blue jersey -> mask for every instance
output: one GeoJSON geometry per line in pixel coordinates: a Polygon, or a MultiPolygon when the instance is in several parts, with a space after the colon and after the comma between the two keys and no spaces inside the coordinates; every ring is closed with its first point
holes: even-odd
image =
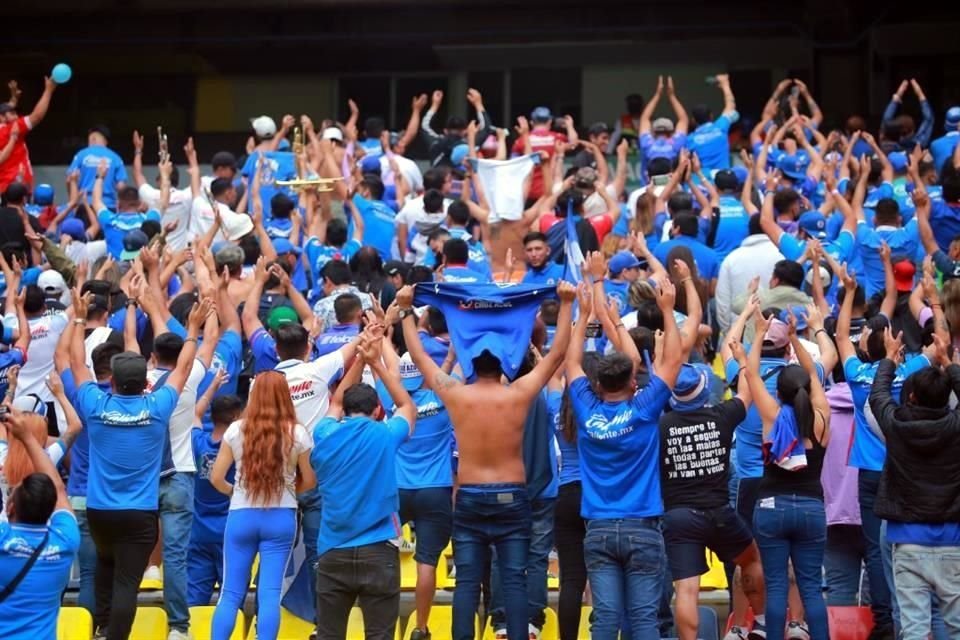
{"type": "Polygon", "coordinates": [[[443,278],[445,282],[452,283],[487,283],[491,282],[490,278],[483,274],[473,270],[467,266],[461,265],[452,265],[444,267],[443,278]]]}
{"type": "MultiPolygon", "coordinates": [[[[83,425],[79,435],[70,449],[70,471],[67,482],[67,495],[73,497],[85,497],[87,493],[87,486],[89,470],[89,441],[88,430],[84,415],[79,415],[83,425]]],[[[61,378],[65,394],[72,404],[76,406],[76,393],[77,389],[71,368],[68,368],[61,373],[61,378]]],[[[111,387],[110,382],[98,383],[98,387],[105,392],[109,392],[111,387]]]]}
{"type": "Polygon", "coordinates": [[[266,219],[271,218],[270,201],[278,193],[284,193],[296,201],[298,196],[288,187],[281,187],[275,184],[278,181],[294,180],[297,176],[294,153],[288,151],[271,151],[267,152],[256,152],[249,155],[240,172],[243,177],[247,178],[248,184],[252,184],[260,154],[264,156],[264,162],[260,177],[260,197],[266,219]]]}
{"type": "Polygon", "coordinates": [[[5,395],[8,388],[8,384],[7,373],[10,368],[14,366],[22,366],[26,361],[26,353],[19,347],[15,346],[4,352],[0,353],[0,394],[5,395]]]}
{"type": "Polygon", "coordinates": [[[644,173],[646,173],[646,166],[649,161],[656,158],[666,158],[670,160],[675,160],[686,144],[687,136],[683,133],[676,133],[669,137],[655,136],[650,133],[642,133],[639,139],[639,145],[641,149],[644,168],[644,173]]]}
{"type": "MultiPolygon", "coordinates": [[[[453,481],[450,454],[450,440],[453,430],[447,410],[438,396],[431,389],[421,388],[410,393],[417,410],[416,426],[413,435],[400,445],[397,455],[396,467],[398,489],[417,489],[435,487],[453,487],[453,481]]],[[[384,407],[390,407],[391,416],[396,408],[382,383],[378,382],[377,389],[384,407]]]]}
{"type": "Polygon", "coordinates": [[[398,515],[399,499],[396,471],[397,452],[402,443],[408,438],[410,426],[404,418],[397,415],[381,423],[364,416],[353,416],[339,421],[332,418],[325,418],[318,423],[313,433],[314,447],[309,457],[316,475],[323,506],[323,511],[317,545],[318,556],[331,549],[354,547],[392,540],[401,534],[398,515]]]}
{"type": "MultiPolygon", "coordinates": [[[[875,429],[879,429],[868,403],[870,391],[880,362],[862,362],[858,357],[849,357],[843,364],[845,377],[850,388],[854,407],[854,430],[848,457],[848,466],[874,471],[882,471],[886,453],[885,443],[875,433],[870,425],[871,421],[875,429]]],[[[895,399],[899,399],[903,383],[913,373],[930,365],[925,355],[915,355],[897,367],[894,379],[891,386],[891,396],[895,399]]]]}
{"type": "Polygon", "coordinates": [[[697,127],[688,137],[687,145],[691,152],[697,153],[704,171],[709,173],[717,170],[730,168],[730,151],[728,137],[730,127],[739,119],[739,114],[735,111],[728,114],[723,114],[712,122],[705,123],[697,127]]]}
{"type": "Polygon", "coordinates": [[[955,148],[960,140],[960,131],[954,130],[947,132],[945,135],[932,141],[929,148],[931,154],[933,158],[933,162],[938,175],[942,175],[944,165],[952,158],[955,148]]]}
{"type": "Polygon", "coordinates": [[[582,487],[581,515],[586,519],[614,519],[655,517],[663,514],[659,472],[659,437],[658,420],[670,397],[670,389],[654,374],[647,385],[628,401],[604,402],[594,392],[585,376],[572,381],[569,388],[571,406],[577,423],[582,487]]]}
{"type": "Polygon", "coordinates": [[[415,289],[415,304],[420,305],[428,304],[439,309],[444,315],[465,378],[470,382],[474,378],[473,359],[487,351],[499,360],[504,374],[511,379],[515,376],[527,353],[535,317],[543,300],[555,293],[553,288],[540,288],[534,285],[458,284],[445,283],[419,283],[415,289]]]}
{"type": "MultiPolygon", "coordinates": [[[[221,440],[214,440],[211,432],[194,427],[191,434],[194,461],[196,466],[194,493],[194,514],[190,540],[192,544],[222,544],[230,501],[230,497],[217,490],[210,482],[210,475],[221,445],[221,440]]],[[[235,465],[231,465],[226,477],[227,482],[233,483],[235,479],[235,465]]]]}
{"type": "Polygon", "coordinates": [[[54,512],[46,525],[34,525],[0,522],[0,584],[7,585],[17,576],[48,532],[48,538],[34,565],[12,593],[0,606],[0,636],[6,640],[49,640],[57,637],[57,620],[60,609],[61,597],[67,586],[72,565],[80,545],[80,533],[75,515],[66,509],[54,512]]]}
{"type": "Polygon", "coordinates": [[[115,260],[120,260],[123,249],[123,240],[127,233],[134,230],[139,230],[145,221],[152,220],[159,223],[161,219],[160,215],[156,210],[151,210],[145,213],[137,212],[129,212],[115,213],[108,210],[104,210],[98,213],[98,220],[103,230],[108,252],[115,260]]]}
{"type": "Polygon", "coordinates": [[[489,258],[482,244],[473,239],[467,230],[463,228],[456,227],[449,229],[451,238],[464,240],[468,244],[469,256],[467,266],[472,270],[484,276],[486,281],[492,281],[492,272],[489,258]]]}
{"type": "Polygon", "coordinates": [[[880,226],[874,229],[862,221],[858,223],[856,237],[856,248],[863,265],[864,276],[866,281],[866,294],[868,298],[877,293],[883,293],[885,288],[885,280],[883,264],[879,254],[881,243],[885,241],[891,251],[891,259],[895,262],[902,258],[914,259],[920,244],[917,220],[913,220],[903,227],[880,226]]]}
{"type": "Polygon", "coordinates": [[[322,296],[321,286],[323,281],[320,275],[323,268],[329,260],[340,260],[348,263],[361,248],[361,243],[353,239],[348,240],[342,247],[335,247],[321,243],[316,236],[310,236],[304,246],[304,251],[311,271],[313,282],[313,287],[311,291],[310,301],[314,302],[322,296]]]}
{"type": "Polygon", "coordinates": [[[632,310],[632,308],[629,304],[629,293],[630,283],[625,281],[617,281],[606,279],[603,282],[604,292],[608,300],[612,298],[616,300],[621,314],[622,315],[632,310]]]}
{"type": "Polygon", "coordinates": [[[331,327],[318,336],[315,342],[315,348],[318,355],[325,355],[338,350],[355,339],[359,332],[359,326],[353,322],[346,324],[338,324],[331,327]]]}
{"type": "Polygon", "coordinates": [[[563,393],[559,391],[547,391],[547,408],[552,420],[555,431],[555,437],[560,454],[558,482],[560,486],[581,480],[579,454],[575,436],[573,442],[569,441],[564,433],[564,425],[561,421],[561,412],[563,393]]]}
{"type": "Polygon", "coordinates": [[[529,264],[522,280],[522,284],[528,284],[545,285],[555,287],[562,279],[564,270],[562,265],[548,259],[546,263],[539,268],[531,267],[529,264]]]}
{"type": "Polygon", "coordinates": [[[386,202],[379,200],[368,200],[358,195],[354,195],[352,202],[357,209],[364,223],[363,246],[373,246],[385,262],[391,259],[395,236],[395,225],[394,220],[397,214],[386,202]]]}
{"type": "Polygon", "coordinates": [[[75,171],[79,171],[78,189],[92,195],[98,168],[102,159],[106,159],[108,167],[103,183],[102,199],[105,206],[111,209],[115,209],[117,205],[116,183],[128,181],[123,160],[120,156],[110,149],[103,146],[88,146],[75,154],[67,171],[68,176],[75,171]]]}
{"type": "Polygon", "coordinates": [[[103,391],[93,381],[80,384],[76,396],[78,414],[85,417],[90,443],[90,463],[87,492],[88,508],[108,510],[140,510],[153,511],[158,510],[160,467],[165,444],[169,439],[169,422],[178,401],[178,394],[170,385],[164,385],[148,394],[133,396],[125,396],[103,391]]]}
{"type": "Polygon", "coordinates": [[[732,251],[738,248],[742,242],[749,234],[749,222],[750,216],[738,198],[732,195],[724,194],[719,197],[719,220],[713,247],[718,261],[722,262],[732,251]]]}
{"type": "Polygon", "coordinates": [[[942,199],[942,190],[939,198],[934,198],[932,188],[930,188],[931,196],[931,205],[930,222],[937,244],[942,251],[949,252],[949,248],[953,238],[960,234],[960,204],[954,203],[949,204],[942,199]]]}
{"type": "Polygon", "coordinates": [[[719,274],[719,261],[714,250],[696,239],[680,235],[668,241],[659,244],[654,252],[655,257],[666,266],[670,250],[677,246],[687,247],[693,255],[699,276],[706,280],[716,279],[719,274]]]}
{"type": "Polygon", "coordinates": [[[279,358],[276,352],[276,342],[273,336],[263,328],[258,328],[250,337],[249,341],[250,347],[254,357],[254,374],[267,370],[274,369],[279,362],[279,358]]]}

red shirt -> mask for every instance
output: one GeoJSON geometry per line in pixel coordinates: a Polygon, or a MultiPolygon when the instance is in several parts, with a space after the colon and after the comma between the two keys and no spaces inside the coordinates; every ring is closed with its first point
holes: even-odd
{"type": "MultiPolygon", "coordinates": [[[[551,158],[555,151],[555,145],[557,141],[567,142],[567,136],[562,133],[555,132],[549,129],[535,128],[529,134],[532,153],[544,152],[551,158]]],[[[528,195],[528,199],[538,199],[544,194],[544,182],[541,165],[534,167],[528,195]]],[[[513,145],[512,152],[515,156],[524,154],[525,146],[522,139],[518,139],[513,145]]]]}
{"type": "MultiPolygon", "coordinates": [[[[29,187],[33,185],[33,175],[27,147],[25,141],[27,135],[31,129],[28,117],[22,116],[16,120],[19,127],[19,136],[8,159],[0,165],[0,192],[5,191],[10,184],[18,179],[29,187]]],[[[0,124],[0,149],[4,148],[9,141],[13,123],[0,124]]]]}
{"type": "MultiPolygon", "coordinates": [[[[605,237],[613,228],[613,221],[609,214],[604,214],[586,218],[593,227],[597,236],[598,242],[602,244],[605,237]]],[[[546,234],[550,228],[563,220],[552,213],[541,215],[539,222],[540,232],[546,234]]]]}

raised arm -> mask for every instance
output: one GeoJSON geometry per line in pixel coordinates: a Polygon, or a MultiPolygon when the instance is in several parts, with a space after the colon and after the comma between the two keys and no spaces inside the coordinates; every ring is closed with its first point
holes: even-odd
{"type": "Polygon", "coordinates": [[[27,453],[36,472],[46,475],[52,483],[56,491],[57,497],[54,509],[72,511],[65,487],[59,473],[43,447],[36,439],[25,422],[24,417],[10,413],[5,413],[0,418],[10,435],[20,441],[27,453]]]}
{"type": "MultiPolygon", "coordinates": [[[[86,363],[85,345],[83,340],[75,339],[69,344],[70,354],[70,367],[77,387],[88,381],[92,381],[93,377],[86,363]]],[[[71,321],[79,327],[85,327],[88,305],[93,296],[89,292],[81,296],[78,289],[73,289],[72,294],[72,304],[76,317],[71,321]]],[[[77,331],[82,336],[82,332],[78,327],[77,331]]]]}
{"type": "Polygon", "coordinates": [[[258,260],[255,267],[254,274],[253,283],[248,293],[244,304],[244,308],[241,316],[243,328],[247,339],[250,340],[254,333],[259,329],[264,329],[258,315],[259,304],[263,288],[268,276],[265,257],[261,256],[258,260]]]}
{"type": "Polygon", "coordinates": [[[45,77],[45,83],[44,90],[40,98],[35,105],[33,110],[29,116],[31,128],[35,128],[45,118],[49,108],[52,97],[57,85],[51,78],[45,77]]]}
{"type": "Polygon", "coordinates": [[[359,348],[364,360],[372,369],[375,375],[382,381],[395,405],[394,414],[402,417],[408,422],[410,435],[414,434],[417,414],[417,408],[409,394],[404,388],[400,378],[399,369],[395,367],[386,367],[380,356],[380,348],[383,341],[378,338],[366,342],[362,341],[359,348]]]}
{"type": "Polygon", "coordinates": [[[877,143],[875,139],[871,134],[864,132],[862,137],[872,149],[874,154],[882,165],[882,179],[886,182],[891,182],[894,177],[894,172],[893,167],[886,155],[877,143]]]}
{"type": "Polygon", "coordinates": [[[776,247],[780,247],[780,241],[783,231],[775,220],[773,203],[775,192],[772,188],[764,194],[763,203],[761,209],[761,216],[760,221],[761,227],[764,232],[770,239],[776,247]]]}
{"type": "Polygon", "coordinates": [[[103,199],[103,184],[108,168],[107,159],[101,159],[96,171],[96,175],[92,195],[92,202],[94,209],[92,215],[97,216],[106,209],[103,199]]]}
{"type": "Polygon", "coordinates": [[[676,259],[672,265],[677,279],[676,286],[684,288],[686,303],[686,318],[679,330],[680,335],[681,347],[684,353],[684,359],[688,358],[697,343],[699,329],[703,315],[703,306],[695,283],[688,264],[684,260],[676,259]]]}
{"type": "Polygon", "coordinates": [[[639,124],[639,129],[638,133],[641,135],[650,132],[651,128],[651,120],[661,98],[664,88],[664,83],[663,76],[658,76],[658,80],[657,87],[654,94],[645,106],[641,114],[639,124]]]}
{"type": "Polygon", "coordinates": [[[192,197],[195,198],[202,196],[200,171],[196,149],[192,137],[188,137],[187,141],[184,147],[185,154],[188,165],[188,172],[191,182],[191,189],[192,197]]]}
{"type": "Polygon", "coordinates": [[[682,103],[676,94],[673,82],[672,76],[668,76],[667,83],[667,94],[673,110],[675,114],[677,122],[675,128],[675,133],[680,134],[686,134],[689,129],[689,117],[682,103]]]}
{"type": "Polygon", "coordinates": [[[572,330],[571,343],[568,348],[565,357],[565,366],[568,383],[577,378],[586,376],[582,368],[583,352],[586,336],[586,330],[588,323],[588,319],[593,307],[591,288],[584,283],[579,284],[577,290],[577,295],[579,307],[578,321],[572,330]]]}
{"type": "Polygon", "coordinates": [[[746,375],[752,400],[757,409],[762,421],[763,437],[768,435],[780,410],[780,405],[767,389],[765,383],[760,374],[760,353],[762,349],[762,337],[765,333],[770,321],[764,319],[759,313],[755,313],[756,326],[755,335],[757,336],[752,345],[746,368],[741,370],[739,375],[746,375]]]}
{"type": "Polygon", "coordinates": [[[413,309],[414,288],[410,285],[404,287],[397,292],[396,301],[401,317],[401,325],[405,344],[412,359],[428,384],[443,399],[453,387],[460,386],[461,382],[443,371],[435,363],[425,350],[420,340],[416,319],[413,309]]]}
{"type": "Polygon", "coordinates": [[[351,387],[359,383],[361,380],[365,365],[363,358],[356,358],[347,370],[330,399],[330,402],[326,416],[339,420],[343,417],[343,400],[345,392],[351,387]]]}
{"type": "Polygon", "coordinates": [[[144,147],[143,136],[136,130],[134,130],[132,136],[134,150],[133,163],[133,175],[135,184],[138,188],[147,183],[142,171],[143,165],[142,159],[143,145],[144,147]]]}
{"type": "Polygon", "coordinates": [[[190,374],[197,351],[197,339],[201,327],[210,315],[217,311],[212,299],[206,298],[195,304],[188,317],[187,326],[187,336],[177,360],[176,366],[167,378],[166,384],[170,386],[180,395],[190,374]]]}
{"type": "Polygon", "coordinates": [[[897,301],[898,295],[891,257],[891,252],[890,248],[883,240],[879,251],[884,271],[884,296],[880,308],[880,312],[885,315],[888,319],[892,319],[897,301]]]}
{"type": "Polygon", "coordinates": [[[811,121],[818,127],[819,127],[823,120],[823,114],[819,106],[810,92],[806,84],[798,79],[794,79],[794,84],[799,88],[800,94],[804,99],[810,112],[811,121]]]}
{"type": "Polygon", "coordinates": [[[736,113],[736,103],[734,94],[730,85],[729,74],[718,74],[716,77],[717,84],[723,95],[724,101],[724,105],[722,115],[730,117],[736,113]]]}
{"type": "Polygon", "coordinates": [[[673,314],[676,296],[676,289],[667,277],[658,281],[657,292],[657,304],[663,317],[664,330],[663,337],[663,357],[659,362],[655,373],[669,388],[673,388],[680,369],[685,360],[678,328],[673,314]]]}

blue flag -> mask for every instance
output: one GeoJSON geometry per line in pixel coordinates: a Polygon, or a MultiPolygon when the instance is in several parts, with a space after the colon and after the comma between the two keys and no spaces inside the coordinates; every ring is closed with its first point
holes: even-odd
{"type": "Polygon", "coordinates": [[[576,225],[576,221],[572,201],[568,201],[567,214],[565,219],[566,231],[566,235],[564,243],[564,250],[565,258],[564,271],[562,279],[575,285],[582,281],[582,277],[581,268],[584,261],[584,257],[580,245],[576,225]]]}
{"type": "Polygon", "coordinates": [[[415,305],[429,305],[440,310],[444,315],[454,349],[466,379],[471,382],[474,378],[473,359],[487,351],[500,360],[502,371],[510,380],[515,377],[527,352],[536,315],[542,302],[555,294],[555,288],[530,284],[458,283],[418,283],[415,288],[415,305]]]}

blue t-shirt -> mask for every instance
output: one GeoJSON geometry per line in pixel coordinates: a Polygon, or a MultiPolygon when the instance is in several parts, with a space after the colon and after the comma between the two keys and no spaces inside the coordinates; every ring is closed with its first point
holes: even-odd
{"type": "MultiPolygon", "coordinates": [[[[834,240],[821,242],[824,251],[840,263],[846,262],[852,257],[855,240],[853,234],[841,231],[834,240]]],[[[783,233],[780,238],[779,249],[786,259],[795,261],[801,257],[806,249],[806,242],[789,233],[783,233]]]]}
{"type": "Polygon", "coordinates": [[[942,251],[949,252],[949,247],[954,237],[960,234],[960,205],[946,203],[942,198],[942,191],[939,199],[933,197],[933,191],[931,187],[931,205],[930,222],[936,242],[942,251]]]}
{"type": "Polygon", "coordinates": [[[62,594],[68,583],[73,562],[80,545],[80,531],[74,514],[66,510],[54,511],[47,525],[32,525],[4,522],[0,523],[0,585],[7,585],[15,578],[49,530],[49,537],[35,564],[13,592],[0,606],[0,636],[6,640],[51,640],[57,637],[57,624],[62,594]]]}
{"type": "Polygon", "coordinates": [[[161,217],[157,211],[151,210],[145,213],[133,212],[114,213],[108,210],[104,210],[98,213],[98,220],[102,228],[108,252],[115,260],[119,260],[123,249],[123,240],[127,233],[133,230],[139,230],[144,222],[150,219],[160,223],[161,217]]]}
{"type": "Polygon", "coordinates": [[[864,222],[858,222],[856,237],[856,248],[862,262],[866,284],[866,294],[868,298],[877,293],[883,293],[885,288],[885,281],[883,263],[879,254],[881,242],[885,241],[891,250],[891,259],[895,262],[900,258],[907,258],[912,260],[917,254],[919,239],[917,221],[913,220],[904,227],[881,226],[874,229],[864,222]]]}
{"type": "Polygon", "coordinates": [[[102,198],[104,204],[111,209],[115,209],[117,205],[116,183],[128,181],[123,159],[111,149],[101,146],[89,146],[76,153],[67,171],[68,175],[79,170],[78,189],[92,195],[100,160],[105,158],[109,164],[103,183],[102,198]]]}
{"type": "MultiPolygon", "coordinates": [[[[755,405],[752,405],[747,412],[745,420],[736,429],[734,450],[736,454],[735,461],[736,473],[739,478],[762,478],[764,464],[762,444],[763,438],[762,421],[755,405]]],[[[777,395],[776,387],[779,373],[788,363],[783,359],[762,357],[760,363],[760,375],[769,393],[776,399],[777,395]]],[[[737,377],[740,367],[734,358],[725,363],[726,380],[731,381],[737,377]]],[[[825,377],[821,363],[815,363],[821,383],[825,377]]]]}
{"type": "Polygon", "coordinates": [[[14,366],[22,366],[26,361],[26,354],[18,347],[12,347],[7,351],[0,353],[0,397],[6,394],[8,388],[7,371],[14,366]]]}
{"type": "Polygon", "coordinates": [[[887,520],[886,540],[893,544],[913,544],[925,546],[960,546],[960,523],[953,522],[939,523],[907,523],[887,520]]]}
{"type": "Polygon", "coordinates": [[[943,136],[932,141],[929,148],[931,154],[933,158],[933,162],[938,175],[942,173],[943,166],[952,156],[957,145],[960,140],[960,131],[949,131],[943,136]]]}
{"type": "Polygon", "coordinates": [[[463,228],[455,227],[449,229],[450,238],[461,239],[468,243],[469,257],[467,265],[470,269],[483,275],[487,281],[492,280],[492,272],[488,255],[482,244],[473,239],[467,230],[463,228]]]}
{"type": "Polygon", "coordinates": [[[698,126],[688,137],[687,146],[691,151],[697,153],[703,168],[705,172],[730,168],[730,153],[728,137],[729,129],[739,118],[739,114],[735,111],[729,114],[723,114],[715,120],[698,126]]]}
{"type": "Polygon", "coordinates": [[[869,186],[866,192],[863,207],[866,219],[872,224],[877,205],[881,199],[895,199],[895,191],[891,182],[884,182],[879,185],[869,186]]]}
{"type": "Polygon", "coordinates": [[[311,290],[311,303],[322,297],[320,272],[328,261],[336,259],[348,263],[351,259],[361,248],[361,243],[351,238],[340,248],[320,243],[316,236],[310,236],[303,248],[313,277],[313,286],[311,290]]]}
{"type": "Polygon", "coordinates": [[[449,352],[450,344],[448,339],[441,338],[430,335],[428,332],[422,330],[418,332],[420,340],[427,354],[438,366],[442,366],[449,352]]]}
{"type": "MultiPolygon", "coordinates": [[[[222,544],[230,501],[230,497],[217,490],[210,482],[210,475],[221,445],[221,440],[214,441],[211,432],[194,427],[191,434],[193,453],[196,469],[194,492],[194,513],[190,541],[196,544],[222,544]]],[[[233,483],[235,478],[235,465],[231,465],[226,477],[227,482],[233,483]]]]}
{"type": "Polygon", "coordinates": [[[667,262],[667,257],[671,249],[677,246],[683,246],[689,248],[694,258],[699,276],[704,279],[709,280],[717,278],[719,274],[719,261],[715,251],[698,240],[685,236],[680,235],[670,240],[659,244],[654,252],[655,257],[666,266],[667,262]]]}
{"type": "Polygon", "coordinates": [[[252,184],[259,156],[263,155],[265,159],[260,178],[260,195],[265,219],[269,220],[272,216],[270,202],[274,195],[282,192],[297,202],[297,194],[288,187],[277,187],[276,181],[294,180],[297,176],[294,153],[287,151],[271,151],[269,152],[256,152],[249,155],[240,172],[242,176],[247,178],[248,184],[252,184]]]}
{"type": "Polygon", "coordinates": [[[363,238],[362,242],[363,246],[373,246],[379,253],[383,262],[391,259],[395,236],[395,225],[394,220],[397,214],[386,202],[379,200],[368,200],[359,195],[354,195],[352,202],[363,220],[364,226],[363,238]]]}
{"type": "Polygon", "coordinates": [[[577,444],[580,450],[582,485],[581,515],[587,519],[613,519],[651,517],[663,515],[659,471],[659,439],[658,420],[670,397],[670,390],[660,378],[652,374],[649,384],[637,392],[631,400],[611,403],[605,402],[594,393],[586,377],[574,379],[569,387],[570,399],[578,429],[577,444]]]}
{"type": "MultiPolygon", "coordinates": [[[[436,487],[452,487],[453,483],[450,453],[450,440],[453,430],[447,410],[438,396],[431,389],[421,388],[409,393],[417,408],[416,426],[413,435],[399,446],[396,463],[398,489],[416,489],[436,487]]],[[[377,389],[384,407],[390,407],[391,416],[396,408],[382,384],[378,382],[377,389]]]]}
{"type": "Polygon", "coordinates": [[[717,259],[720,263],[734,250],[738,248],[742,242],[749,234],[749,222],[750,216],[737,197],[727,194],[722,194],[719,199],[719,220],[713,248],[716,254],[717,259]]]}
{"type": "Polygon", "coordinates": [[[148,394],[133,396],[118,395],[100,389],[95,382],[88,381],[79,386],[76,396],[76,409],[79,415],[85,418],[90,442],[90,464],[88,480],[87,503],[89,508],[107,510],[157,510],[161,459],[168,438],[169,422],[178,400],[178,394],[170,385],[164,385],[148,394]]]}
{"type": "Polygon", "coordinates": [[[646,170],[646,164],[651,160],[657,158],[666,158],[672,160],[676,159],[686,144],[687,139],[687,135],[683,133],[675,133],[670,137],[655,136],[648,132],[640,135],[639,144],[641,148],[645,174],[646,170]]]}
{"type": "Polygon", "coordinates": [[[250,347],[254,357],[254,374],[264,371],[274,369],[279,362],[279,358],[276,352],[276,342],[274,337],[263,328],[256,329],[249,340],[250,347]]]}
{"type": "Polygon", "coordinates": [[[556,286],[562,279],[564,270],[562,265],[548,259],[546,263],[538,269],[527,265],[527,269],[522,280],[522,284],[532,284],[556,286]]]}
{"type": "Polygon", "coordinates": [[[490,283],[490,278],[483,274],[473,270],[468,266],[451,266],[444,267],[443,276],[445,282],[456,283],[490,283]]]}
{"type": "MultiPolygon", "coordinates": [[[[868,403],[870,391],[880,362],[867,363],[854,356],[847,358],[843,364],[845,377],[850,388],[854,407],[854,431],[849,450],[848,461],[849,466],[872,471],[881,471],[885,460],[886,450],[884,441],[877,436],[869,425],[871,421],[877,429],[876,422],[868,403]]],[[[891,387],[891,394],[894,399],[899,399],[903,383],[913,373],[930,365],[925,355],[919,354],[909,358],[897,367],[891,387]]]]}
{"type": "MultiPolygon", "coordinates": [[[[70,471],[67,482],[67,495],[73,497],[85,497],[87,493],[87,487],[89,468],[89,437],[84,415],[79,415],[83,426],[81,431],[70,450],[70,471]]],[[[75,397],[77,390],[71,368],[68,368],[61,373],[61,378],[65,394],[72,404],[76,405],[75,397]]],[[[110,382],[98,382],[98,387],[108,393],[111,387],[110,382]]]]}
{"type": "MultiPolygon", "coordinates": [[[[216,346],[208,373],[210,378],[219,370],[225,370],[228,376],[216,393],[215,397],[226,395],[236,395],[239,377],[243,367],[243,352],[242,339],[239,333],[233,330],[228,330],[223,332],[216,346]]],[[[202,382],[198,390],[198,394],[202,395],[209,383],[205,387],[202,382]]]]}
{"type": "Polygon", "coordinates": [[[616,299],[621,315],[633,310],[628,301],[629,297],[628,293],[629,291],[630,283],[625,281],[617,281],[604,279],[603,284],[604,292],[608,300],[612,298],[616,299]]]}
{"type": "Polygon", "coordinates": [[[391,540],[401,534],[398,515],[399,503],[396,463],[398,449],[408,437],[410,425],[403,417],[395,416],[381,423],[363,415],[338,420],[326,417],[318,423],[313,433],[314,447],[309,458],[316,475],[323,506],[323,513],[317,545],[317,556],[331,549],[354,547],[391,540]]]}
{"type": "Polygon", "coordinates": [[[318,355],[325,355],[334,352],[353,341],[359,333],[359,326],[353,322],[348,324],[338,324],[333,326],[318,336],[315,342],[315,348],[318,355]]]}
{"type": "Polygon", "coordinates": [[[561,412],[563,393],[559,391],[548,391],[546,399],[547,403],[547,409],[552,419],[556,434],[555,438],[560,452],[559,469],[559,485],[564,485],[581,480],[579,456],[576,439],[572,442],[568,441],[563,432],[564,426],[561,422],[561,412]]]}

